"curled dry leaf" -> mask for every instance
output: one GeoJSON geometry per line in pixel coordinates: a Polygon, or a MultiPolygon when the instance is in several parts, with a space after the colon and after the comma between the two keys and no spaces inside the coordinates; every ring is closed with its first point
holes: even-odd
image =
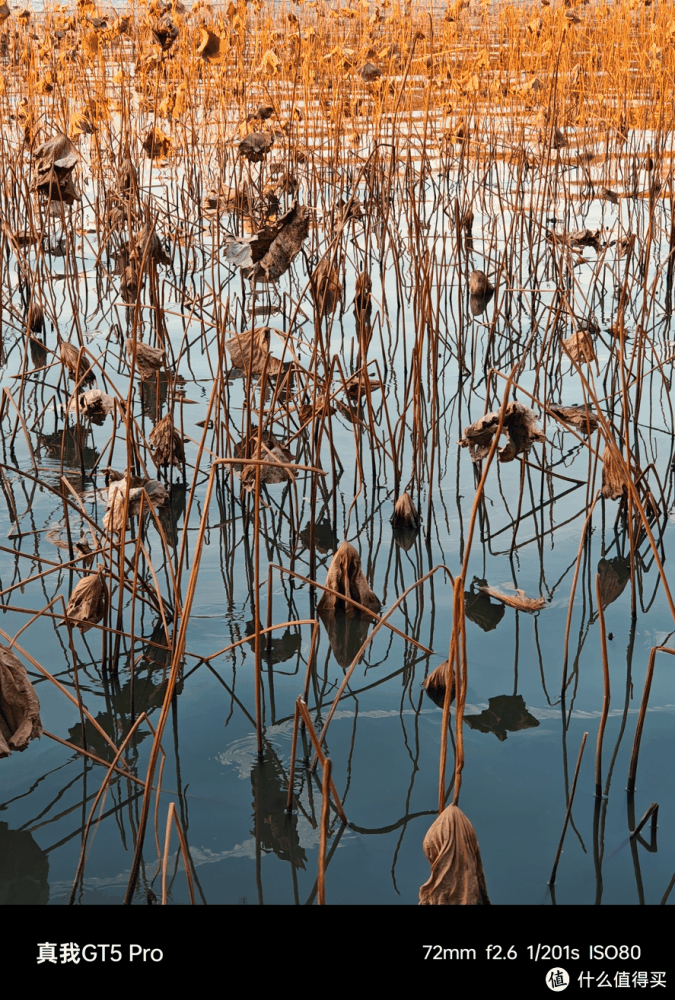
{"type": "Polygon", "coordinates": [[[470,294],[474,296],[486,297],[493,295],[494,289],[484,272],[477,270],[473,270],[470,276],[469,285],[470,294]]]}
{"type": "Polygon", "coordinates": [[[575,404],[570,406],[554,405],[550,405],[550,410],[565,422],[577,428],[584,434],[592,433],[597,430],[598,424],[598,419],[594,412],[588,407],[583,405],[575,404]]]}
{"type": "MultiPolygon", "coordinates": [[[[527,454],[535,442],[546,442],[545,434],[536,427],[536,417],[533,411],[520,402],[512,401],[506,408],[502,429],[502,433],[506,433],[509,440],[498,452],[498,459],[503,462],[512,461],[518,454],[527,454]]],[[[469,447],[473,462],[478,462],[487,456],[499,423],[500,411],[495,411],[484,416],[464,430],[464,436],[458,443],[463,447],[469,447]]]]}
{"type": "Polygon", "coordinates": [[[628,492],[623,465],[620,461],[617,452],[617,446],[607,444],[603,452],[602,485],[601,493],[604,499],[616,500],[624,498],[628,492]]]}
{"type": "Polygon", "coordinates": [[[423,848],[432,869],[430,879],[419,889],[419,905],[490,905],[479,847],[475,831],[469,820],[457,806],[451,805],[445,809],[428,830],[423,842],[423,848]]]}
{"type": "Polygon", "coordinates": [[[417,529],[420,524],[420,517],[408,492],[404,492],[397,500],[394,507],[394,512],[391,518],[391,523],[394,528],[417,529]]]}
{"type": "MultiPolygon", "coordinates": [[[[360,556],[352,545],[344,540],[334,555],[327,573],[325,586],[357,602],[375,613],[379,612],[382,604],[369,586],[362,570],[360,556]]],[[[317,606],[318,612],[344,610],[346,614],[358,613],[359,609],[334,594],[324,592],[317,606]]]]}
{"type": "Polygon", "coordinates": [[[515,594],[504,593],[497,588],[488,586],[480,586],[480,591],[497,599],[507,605],[517,610],[531,612],[542,610],[546,605],[546,601],[543,597],[537,598],[528,598],[523,590],[517,589],[515,594]]]}
{"type": "MultiPolygon", "coordinates": [[[[274,485],[289,481],[293,482],[295,478],[294,470],[284,467],[285,464],[294,460],[291,451],[276,443],[270,448],[262,440],[260,459],[274,463],[274,464],[260,466],[260,482],[269,485],[274,485]]],[[[254,465],[246,465],[240,475],[243,488],[249,491],[255,488],[258,467],[254,465]]]]}
{"type": "MultiPolygon", "coordinates": [[[[124,524],[124,513],[125,503],[128,503],[127,512],[128,517],[139,516],[142,496],[146,493],[153,506],[158,507],[165,503],[168,498],[168,490],[156,480],[148,479],[142,477],[130,476],[111,481],[108,490],[108,508],[103,520],[103,526],[106,531],[120,532],[124,524]]],[[[146,501],[145,510],[149,510],[146,501]]]]}
{"type": "Polygon", "coordinates": [[[301,248],[309,232],[309,223],[311,212],[308,207],[294,204],[290,210],[279,220],[280,230],[273,240],[264,256],[251,267],[246,275],[253,281],[274,282],[284,274],[301,248]]]}
{"type": "Polygon", "coordinates": [[[134,251],[139,261],[150,259],[158,263],[166,265],[170,265],[172,261],[171,256],[167,254],[156,231],[149,222],[137,234],[134,241],[134,251]]]}
{"type": "Polygon", "coordinates": [[[332,315],[342,296],[342,288],[336,268],[332,267],[329,258],[324,258],[315,269],[312,275],[311,281],[315,299],[317,312],[319,318],[332,315]]]}
{"type": "Polygon", "coordinates": [[[153,159],[167,157],[170,151],[172,144],[171,138],[163,132],[157,126],[153,126],[148,130],[142,143],[142,147],[145,152],[147,158],[153,159]]]}
{"type": "Polygon", "coordinates": [[[86,416],[95,424],[102,425],[107,415],[114,410],[114,399],[96,388],[85,392],[70,401],[67,412],[86,416]]]}
{"type": "Polygon", "coordinates": [[[427,694],[438,707],[443,708],[445,704],[446,691],[448,684],[448,675],[450,683],[450,703],[454,702],[455,694],[455,683],[454,672],[449,673],[449,661],[446,660],[433,671],[424,681],[424,686],[427,694]]]}
{"type": "Polygon", "coordinates": [[[253,163],[262,161],[274,144],[274,137],[268,132],[249,132],[239,145],[239,155],[244,157],[248,160],[253,163]]]}
{"type": "Polygon", "coordinates": [[[280,370],[281,362],[269,354],[270,344],[270,327],[258,327],[236,334],[225,342],[225,346],[235,367],[239,368],[245,373],[262,374],[267,358],[267,374],[275,374],[280,370]]]}
{"type": "Polygon", "coordinates": [[[141,342],[135,341],[128,339],[126,343],[127,352],[133,360],[135,354],[136,367],[142,380],[147,381],[155,381],[156,375],[160,370],[164,362],[165,350],[158,348],[154,348],[141,342]]]}
{"type": "Polygon", "coordinates": [[[41,722],[39,701],[25,668],[11,650],[4,646],[0,646],[0,758],[8,756],[14,751],[22,751],[26,749],[30,740],[41,737],[43,731],[41,722]]]}
{"type": "Polygon", "coordinates": [[[33,163],[34,175],[29,189],[38,192],[53,201],[60,201],[70,206],[81,197],[72,180],[72,173],[79,161],[79,155],[66,135],[60,133],[35,150],[33,163]]]}
{"type": "Polygon", "coordinates": [[[149,436],[149,443],[152,449],[153,457],[156,464],[166,466],[171,465],[179,468],[183,465],[185,458],[183,439],[181,435],[175,428],[171,415],[167,414],[155,426],[149,436]]]}
{"type": "Polygon", "coordinates": [[[583,361],[589,363],[596,359],[594,348],[589,331],[585,329],[580,329],[572,334],[568,339],[562,341],[562,345],[565,351],[572,360],[576,362],[583,361]]]}
{"type": "Polygon", "coordinates": [[[196,53],[210,63],[219,63],[229,48],[227,40],[222,38],[205,28],[200,29],[200,42],[196,53]]]}
{"type": "Polygon", "coordinates": [[[94,573],[81,579],[71,593],[67,608],[67,616],[75,626],[83,632],[87,631],[104,618],[108,607],[109,596],[107,587],[100,573],[94,573]]]}
{"type": "Polygon", "coordinates": [[[630,579],[630,557],[624,556],[617,556],[609,560],[604,558],[599,561],[597,570],[599,581],[600,598],[603,608],[607,608],[611,603],[617,600],[625,588],[627,583],[630,579]]]}
{"type": "Polygon", "coordinates": [[[62,341],[59,348],[60,359],[62,363],[68,370],[70,378],[78,382],[89,382],[94,380],[94,375],[89,361],[83,351],[78,349],[70,343],[66,341],[62,341]]]}

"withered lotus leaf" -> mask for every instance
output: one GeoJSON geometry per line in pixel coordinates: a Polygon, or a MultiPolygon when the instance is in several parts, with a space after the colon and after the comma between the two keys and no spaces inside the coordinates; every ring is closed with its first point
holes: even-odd
{"type": "Polygon", "coordinates": [[[559,417],[563,421],[577,428],[583,433],[591,433],[597,430],[598,424],[598,419],[596,415],[589,407],[583,405],[575,404],[570,406],[554,405],[550,406],[551,411],[559,417]]]}
{"type": "Polygon", "coordinates": [[[420,517],[409,494],[406,492],[397,499],[394,508],[394,512],[391,519],[391,523],[394,528],[399,528],[416,529],[420,523],[420,517]]]}
{"type": "Polygon", "coordinates": [[[603,453],[602,482],[602,498],[613,500],[621,499],[627,495],[627,487],[623,465],[619,459],[616,445],[606,445],[603,453]]]}
{"type": "Polygon", "coordinates": [[[451,805],[445,809],[428,830],[423,842],[423,848],[432,868],[430,878],[419,890],[419,905],[490,905],[476,832],[470,821],[457,806],[451,805]]]}
{"type": "Polygon", "coordinates": [[[153,451],[153,457],[158,466],[162,465],[166,466],[171,465],[180,468],[185,460],[184,444],[182,436],[175,428],[171,415],[167,414],[155,426],[149,436],[149,443],[153,451]]]}
{"type": "Polygon", "coordinates": [[[126,341],[126,349],[131,358],[135,357],[136,367],[142,380],[147,381],[154,381],[157,373],[161,368],[165,357],[165,351],[159,348],[155,348],[141,342],[130,339],[126,341]]]}
{"type": "MultiPolygon", "coordinates": [[[[360,557],[356,549],[344,540],[332,559],[325,582],[325,586],[377,613],[381,607],[381,603],[369,586],[362,570],[360,557]]],[[[328,611],[343,608],[347,614],[359,612],[352,604],[331,593],[324,592],[317,606],[319,612],[328,611]]]]}
{"type": "Polygon", "coordinates": [[[427,677],[424,682],[424,686],[427,694],[438,707],[444,708],[448,678],[450,682],[450,703],[454,702],[455,694],[455,683],[454,672],[449,673],[449,662],[447,659],[427,677]]]}
{"type": "MultiPolygon", "coordinates": [[[[518,454],[527,454],[535,442],[546,442],[545,434],[536,426],[536,417],[533,411],[518,401],[513,401],[507,405],[501,431],[506,434],[509,440],[498,452],[498,459],[503,462],[512,461],[518,454]]],[[[464,436],[458,443],[463,447],[469,447],[473,462],[478,462],[487,456],[499,423],[500,411],[495,411],[484,416],[464,430],[464,436]]]]}
{"type": "Polygon", "coordinates": [[[104,618],[108,605],[109,596],[107,587],[100,573],[94,573],[81,579],[71,593],[67,608],[67,617],[83,632],[87,631],[104,618]]]}
{"type": "Polygon", "coordinates": [[[39,701],[25,668],[15,655],[6,646],[0,646],[0,758],[8,756],[13,751],[22,751],[26,749],[30,740],[41,737],[43,731],[41,722],[39,701]]]}
{"type": "Polygon", "coordinates": [[[265,362],[267,358],[267,372],[270,374],[278,372],[281,364],[278,359],[270,355],[270,327],[257,327],[237,334],[225,342],[225,346],[235,367],[240,368],[244,373],[261,374],[265,367],[265,362]]]}
{"type": "Polygon", "coordinates": [[[309,223],[311,211],[308,207],[295,204],[280,221],[283,225],[264,256],[249,270],[247,276],[253,281],[274,282],[286,272],[295,257],[299,252],[309,232],[309,223]]]}
{"type": "Polygon", "coordinates": [[[34,156],[34,176],[30,186],[31,191],[36,191],[55,201],[60,201],[71,206],[75,200],[79,200],[80,196],[75,187],[71,175],[79,160],[79,155],[66,135],[59,133],[36,150],[34,156]]]}

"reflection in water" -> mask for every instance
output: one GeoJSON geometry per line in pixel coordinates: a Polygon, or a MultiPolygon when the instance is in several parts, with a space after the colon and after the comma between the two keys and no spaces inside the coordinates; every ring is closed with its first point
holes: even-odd
{"type": "Polygon", "coordinates": [[[282,861],[289,861],[294,869],[305,869],[306,858],[305,851],[301,846],[297,830],[297,816],[286,812],[288,780],[270,747],[265,745],[262,759],[258,758],[251,770],[251,780],[253,796],[254,820],[254,828],[253,833],[263,851],[276,854],[282,861]]]}
{"type": "Polygon", "coordinates": [[[476,591],[474,588],[487,586],[487,581],[474,577],[469,591],[465,591],[465,609],[466,617],[476,624],[485,632],[495,629],[504,616],[505,608],[503,603],[493,604],[490,600],[490,596],[480,590],[476,591]]]}
{"type": "MultiPolygon", "coordinates": [[[[261,649],[262,657],[268,664],[283,663],[298,653],[301,648],[302,642],[301,634],[297,631],[293,632],[287,627],[279,638],[279,632],[271,633],[272,638],[267,634],[261,636],[261,649]]],[[[254,622],[251,620],[246,623],[246,636],[254,636],[254,622]]],[[[255,651],[255,640],[253,637],[249,643],[251,648],[255,651]]]]}
{"type": "Polygon", "coordinates": [[[344,669],[348,669],[366,638],[373,620],[364,613],[359,612],[355,613],[338,609],[318,612],[318,616],[325,627],[335,659],[344,669]]]}
{"type": "Polygon", "coordinates": [[[609,560],[602,558],[598,564],[598,571],[600,594],[603,608],[616,601],[623,591],[630,578],[630,558],[626,556],[617,556],[609,560]]]}
{"type": "Polygon", "coordinates": [[[87,432],[83,427],[74,427],[66,426],[63,431],[59,431],[49,434],[38,434],[39,443],[44,446],[50,459],[61,461],[66,465],[71,466],[75,465],[90,469],[94,464],[97,457],[97,451],[93,448],[86,446],[87,432]]]}
{"type": "MultiPolygon", "coordinates": [[[[337,550],[338,545],[338,539],[337,534],[330,520],[324,519],[316,522],[314,529],[314,542],[316,550],[322,554],[337,550]]],[[[300,538],[307,549],[310,545],[310,523],[300,533],[300,538]]]]}
{"type": "Polygon", "coordinates": [[[43,852],[28,831],[10,830],[7,822],[0,822],[0,905],[47,905],[49,901],[49,886],[48,882],[49,864],[47,853],[43,852]]]}
{"type": "Polygon", "coordinates": [[[507,739],[507,733],[537,727],[541,723],[527,711],[523,697],[519,695],[503,695],[489,699],[489,708],[485,710],[478,716],[464,716],[464,721],[473,729],[485,733],[493,732],[501,742],[507,739]]]}

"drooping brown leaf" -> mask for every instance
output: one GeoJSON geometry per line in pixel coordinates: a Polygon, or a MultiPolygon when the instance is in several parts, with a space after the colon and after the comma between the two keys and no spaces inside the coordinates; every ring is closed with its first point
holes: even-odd
{"type": "Polygon", "coordinates": [[[394,528],[399,528],[415,530],[420,526],[420,517],[409,494],[405,491],[398,499],[395,504],[393,514],[391,518],[391,523],[394,528]]]}
{"type": "Polygon", "coordinates": [[[419,905],[490,905],[479,847],[475,831],[469,820],[457,806],[451,805],[445,809],[428,830],[423,842],[423,849],[431,865],[431,878],[420,888],[419,905]]]}
{"type": "Polygon", "coordinates": [[[114,410],[114,399],[107,394],[97,389],[87,391],[72,399],[68,408],[68,412],[86,416],[94,423],[100,425],[104,423],[106,416],[114,410]]]}
{"type": "Polygon", "coordinates": [[[36,300],[32,299],[30,303],[26,320],[27,330],[32,333],[41,333],[44,328],[44,313],[42,307],[36,300]]]}
{"type": "Polygon", "coordinates": [[[11,650],[4,646],[0,646],[0,758],[8,756],[14,751],[22,751],[26,749],[30,740],[41,737],[43,731],[41,722],[39,701],[25,668],[11,650]]]}
{"type": "MultiPolygon", "coordinates": [[[[498,459],[503,462],[512,461],[518,454],[527,454],[535,442],[544,443],[546,439],[542,431],[537,428],[535,413],[519,401],[511,401],[506,408],[502,429],[508,438],[508,443],[498,450],[498,459]]],[[[499,423],[499,411],[495,411],[484,416],[464,430],[464,436],[458,443],[463,447],[469,447],[473,462],[478,462],[487,456],[499,423]]]]}
{"type": "Polygon", "coordinates": [[[60,201],[67,205],[72,205],[80,196],[73,182],[72,173],[79,161],[79,155],[66,135],[59,133],[35,151],[33,163],[34,175],[29,189],[37,191],[52,201],[60,201]]]}
{"type": "MultiPolygon", "coordinates": [[[[293,482],[295,478],[294,471],[283,466],[294,459],[289,451],[276,443],[271,449],[262,440],[260,458],[273,464],[260,465],[260,482],[269,485],[273,485],[289,481],[293,482]]],[[[240,475],[243,488],[250,491],[255,488],[257,477],[257,465],[246,465],[240,475]]]]}
{"type": "Polygon", "coordinates": [[[147,132],[142,143],[142,147],[145,152],[147,158],[154,159],[167,157],[171,149],[172,143],[170,136],[166,135],[159,127],[153,126],[147,132]]]}
{"type": "Polygon", "coordinates": [[[470,276],[469,285],[470,294],[475,296],[484,297],[493,294],[494,289],[484,272],[477,270],[473,270],[470,276]]]}
{"type": "MultiPolygon", "coordinates": [[[[127,503],[127,517],[139,516],[142,496],[145,492],[155,508],[165,503],[168,498],[168,491],[161,483],[156,480],[133,476],[124,477],[111,481],[108,490],[108,507],[103,519],[103,526],[106,531],[121,532],[124,522],[124,508],[127,503]]],[[[146,513],[149,509],[146,501],[145,507],[146,513]]]]}
{"type": "Polygon", "coordinates": [[[444,708],[445,703],[446,691],[448,684],[448,676],[450,683],[450,703],[454,702],[455,694],[455,682],[454,671],[449,674],[449,662],[447,659],[433,671],[424,681],[424,686],[427,694],[438,707],[444,708]]]}
{"type": "Polygon", "coordinates": [[[616,452],[618,447],[606,445],[603,453],[602,484],[601,494],[604,499],[616,500],[624,498],[628,491],[623,467],[616,452]]]}
{"type": "Polygon", "coordinates": [[[556,414],[559,418],[577,428],[584,434],[592,433],[597,430],[598,424],[598,419],[595,413],[587,406],[577,404],[568,406],[556,405],[550,405],[551,411],[556,414]]]}
{"type": "Polygon", "coordinates": [[[274,139],[271,133],[267,132],[249,132],[242,140],[239,145],[239,155],[244,157],[252,163],[261,162],[265,157],[274,144],[274,139]]]}
{"type": "Polygon", "coordinates": [[[67,341],[62,341],[59,348],[60,359],[62,363],[68,370],[71,379],[78,382],[82,382],[86,383],[94,380],[95,376],[88,359],[82,350],[79,350],[73,345],[67,341]]]}
{"type": "Polygon", "coordinates": [[[165,16],[154,21],[151,26],[151,30],[154,38],[164,52],[171,48],[178,36],[179,30],[171,18],[167,13],[165,16]]]}
{"type": "Polygon", "coordinates": [[[323,317],[332,315],[342,296],[342,288],[337,270],[332,266],[329,258],[324,258],[314,270],[311,280],[319,320],[323,317]]]}
{"type": "Polygon", "coordinates": [[[205,28],[200,29],[200,43],[197,49],[197,54],[210,63],[219,63],[227,53],[229,47],[227,40],[222,38],[205,28]]]}
{"type": "Polygon", "coordinates": [[[71,593],[67,608],[67,616],[73,624],[83,632],[87,631],[104,618],[107,610],[109,598],[108,590],[101,573],[95,573],[82,578],[77,584],[71,593]]]}
{"type": "MultiPolygon", "coordinates": [[[[379,612],[382,604],[369,586],[362,570],[360,557],[356,549],[344,540],[331,560],[326,579],[325,586],[359,603],[375,613],[379,612]]],[[[333,594],[323,592],[317,607],[318,611],[344,610],[346,614],[358,613],[359,609],[355,609],[352,604],[333,594]]]]}
{"type": "Polygon", "coordinates": [[[157,263],[166,265],[170,265],[172,261],[171,255],[167,254],[155,229],[148,223],[137,234],[134,241],[134,253],[139,261],[151,259],[157,263]]]}
{"type": "Polygon", "coordinates": [[[576,362],[583,361],[589,363],[596,359],[596,356],[591,338],[590,333],[587,329],[580,329],[572,334],[568,339],[562,341],[562,345],[565,351],[572,360],[576,362]]]}
{"type": "Polygon", "coordinates": [[[295,204],[279,221],[281,225],[280,231],[273,240],[264,256],[248,270],[247,276],[254,282],[258,281],[271,282],[278,280],[290,266],[294,258],[298,254],[309,231],[309,223],[311,212],[308,207],[295,204]]]}
{"type": "Polygon", "coordinates": [[[149,436],[149,443],[152,449],[154,461],[157,465],[166,466],[171,465],[179,468],[183,465],[185,458],[183,438],[174,426],[171,414],[166,414],[155,426],[149,436]]]}
{"type": "Polygon", "coordinates": [[[281,364],[278,359],[270,355],[270,327],[256,327],[237,334],[225,342],[225,346],[235,367],[240,369],[245,373],[262,374],[267,359],[267,373],[272,374],[278,372],[281,364]]]}
{"type": "Polygon", "coordinates": [[[520,611],[533,612],[543,609],[546,605],[546,601],[543,597],[537,598],[528,598],[523,590],[517,589],[515,594],[504,593],[495,587],[485,586],[479,588],[482,592],[494,597],[510,607],[520,611]]]}
{"type": "Polygon", "coordinates": [[[155,381],[156,375],[162,367],[165,356],[165,350],[158,348],[154,348],[141,342],[130,339],[126,341],[126,349],[131,358],[135,357],[136,368],[142,380],[147,381],[155,381]]]}

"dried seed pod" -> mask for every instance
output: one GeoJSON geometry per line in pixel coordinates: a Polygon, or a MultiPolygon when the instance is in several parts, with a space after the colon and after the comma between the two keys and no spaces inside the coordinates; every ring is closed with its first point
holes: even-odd
{"type": "Polygon", "coordinates": [[[395,504],[394,511],[391,519],[391,523],[394,528],[417,529],[420,523],[420,518],[418,513],[409,494],[406,492],[399,497],[395,504]]]}
{"type": "Polygon", "coordinates": [[[62,363],[68,370],[71,379],[79,383],[84,382],[84,383],[94,381],[95,377],[88,360],[81,349],[79,350],[73,345],[66,341],[62,341],[59,348],[60,358],[62,363]]]}
{"type": "Polygon", "coordinates": [[[185,460],[184,446],[182,436],[175,428],[171,415],[167,415],[161,419],[153,429],[149,437],[149,443],[153,451],[153,458],[157,465],[166,466],[170,465],[180,468],[185,460]]]}
{"type": "MultiPolygon", "coordinates": [[[[357,602],[375,613],[379,612],[382,604],[369,586],[363,573],[359,554],[352,545],[344,540],[334,555],[327,573],[325,586],[357,602]]],[[[319,612],[343,609],[347,614],[359,612],[352,605],[334,594],[324,592],[317,606],[319,612]]]]}
{"type": "Polygon", "coordinates": [[[100,573],[94,573],[81,579],[71,593],[66,612],[68,618],[83,632],[87,631],[104,618],[107,610],[109,598],[108,589],[100,573]]]}
{"type": "Polygon", "coordinates": [[[26,749],[30,740],[41,737],[43,731],[41,722],[39,701],[25,668],[12,651],[4,646],[0,646],[0,758],[9,756],[12,751],[22,751],[26,749]]]}
{"type": "Polygon", "coordinates": [[[431,877],[419,890],[419,905],[489,905],[490,901],[487,890],[478,841],[472,824],[457,806],[451,805],[445,809],[428,830],[423,842],[423,849],[431,865],[431,877]]]}
{"type": "Polygon", "coordinates": [[[136,368],[142,380],[147,381],[155,381],[156,375],[162,367],[164,361],[165,351],[159,348],[155,348],[138,341],[129,340],[126,341],[127,353],[133,358],[135,357],[136,368]]]}

